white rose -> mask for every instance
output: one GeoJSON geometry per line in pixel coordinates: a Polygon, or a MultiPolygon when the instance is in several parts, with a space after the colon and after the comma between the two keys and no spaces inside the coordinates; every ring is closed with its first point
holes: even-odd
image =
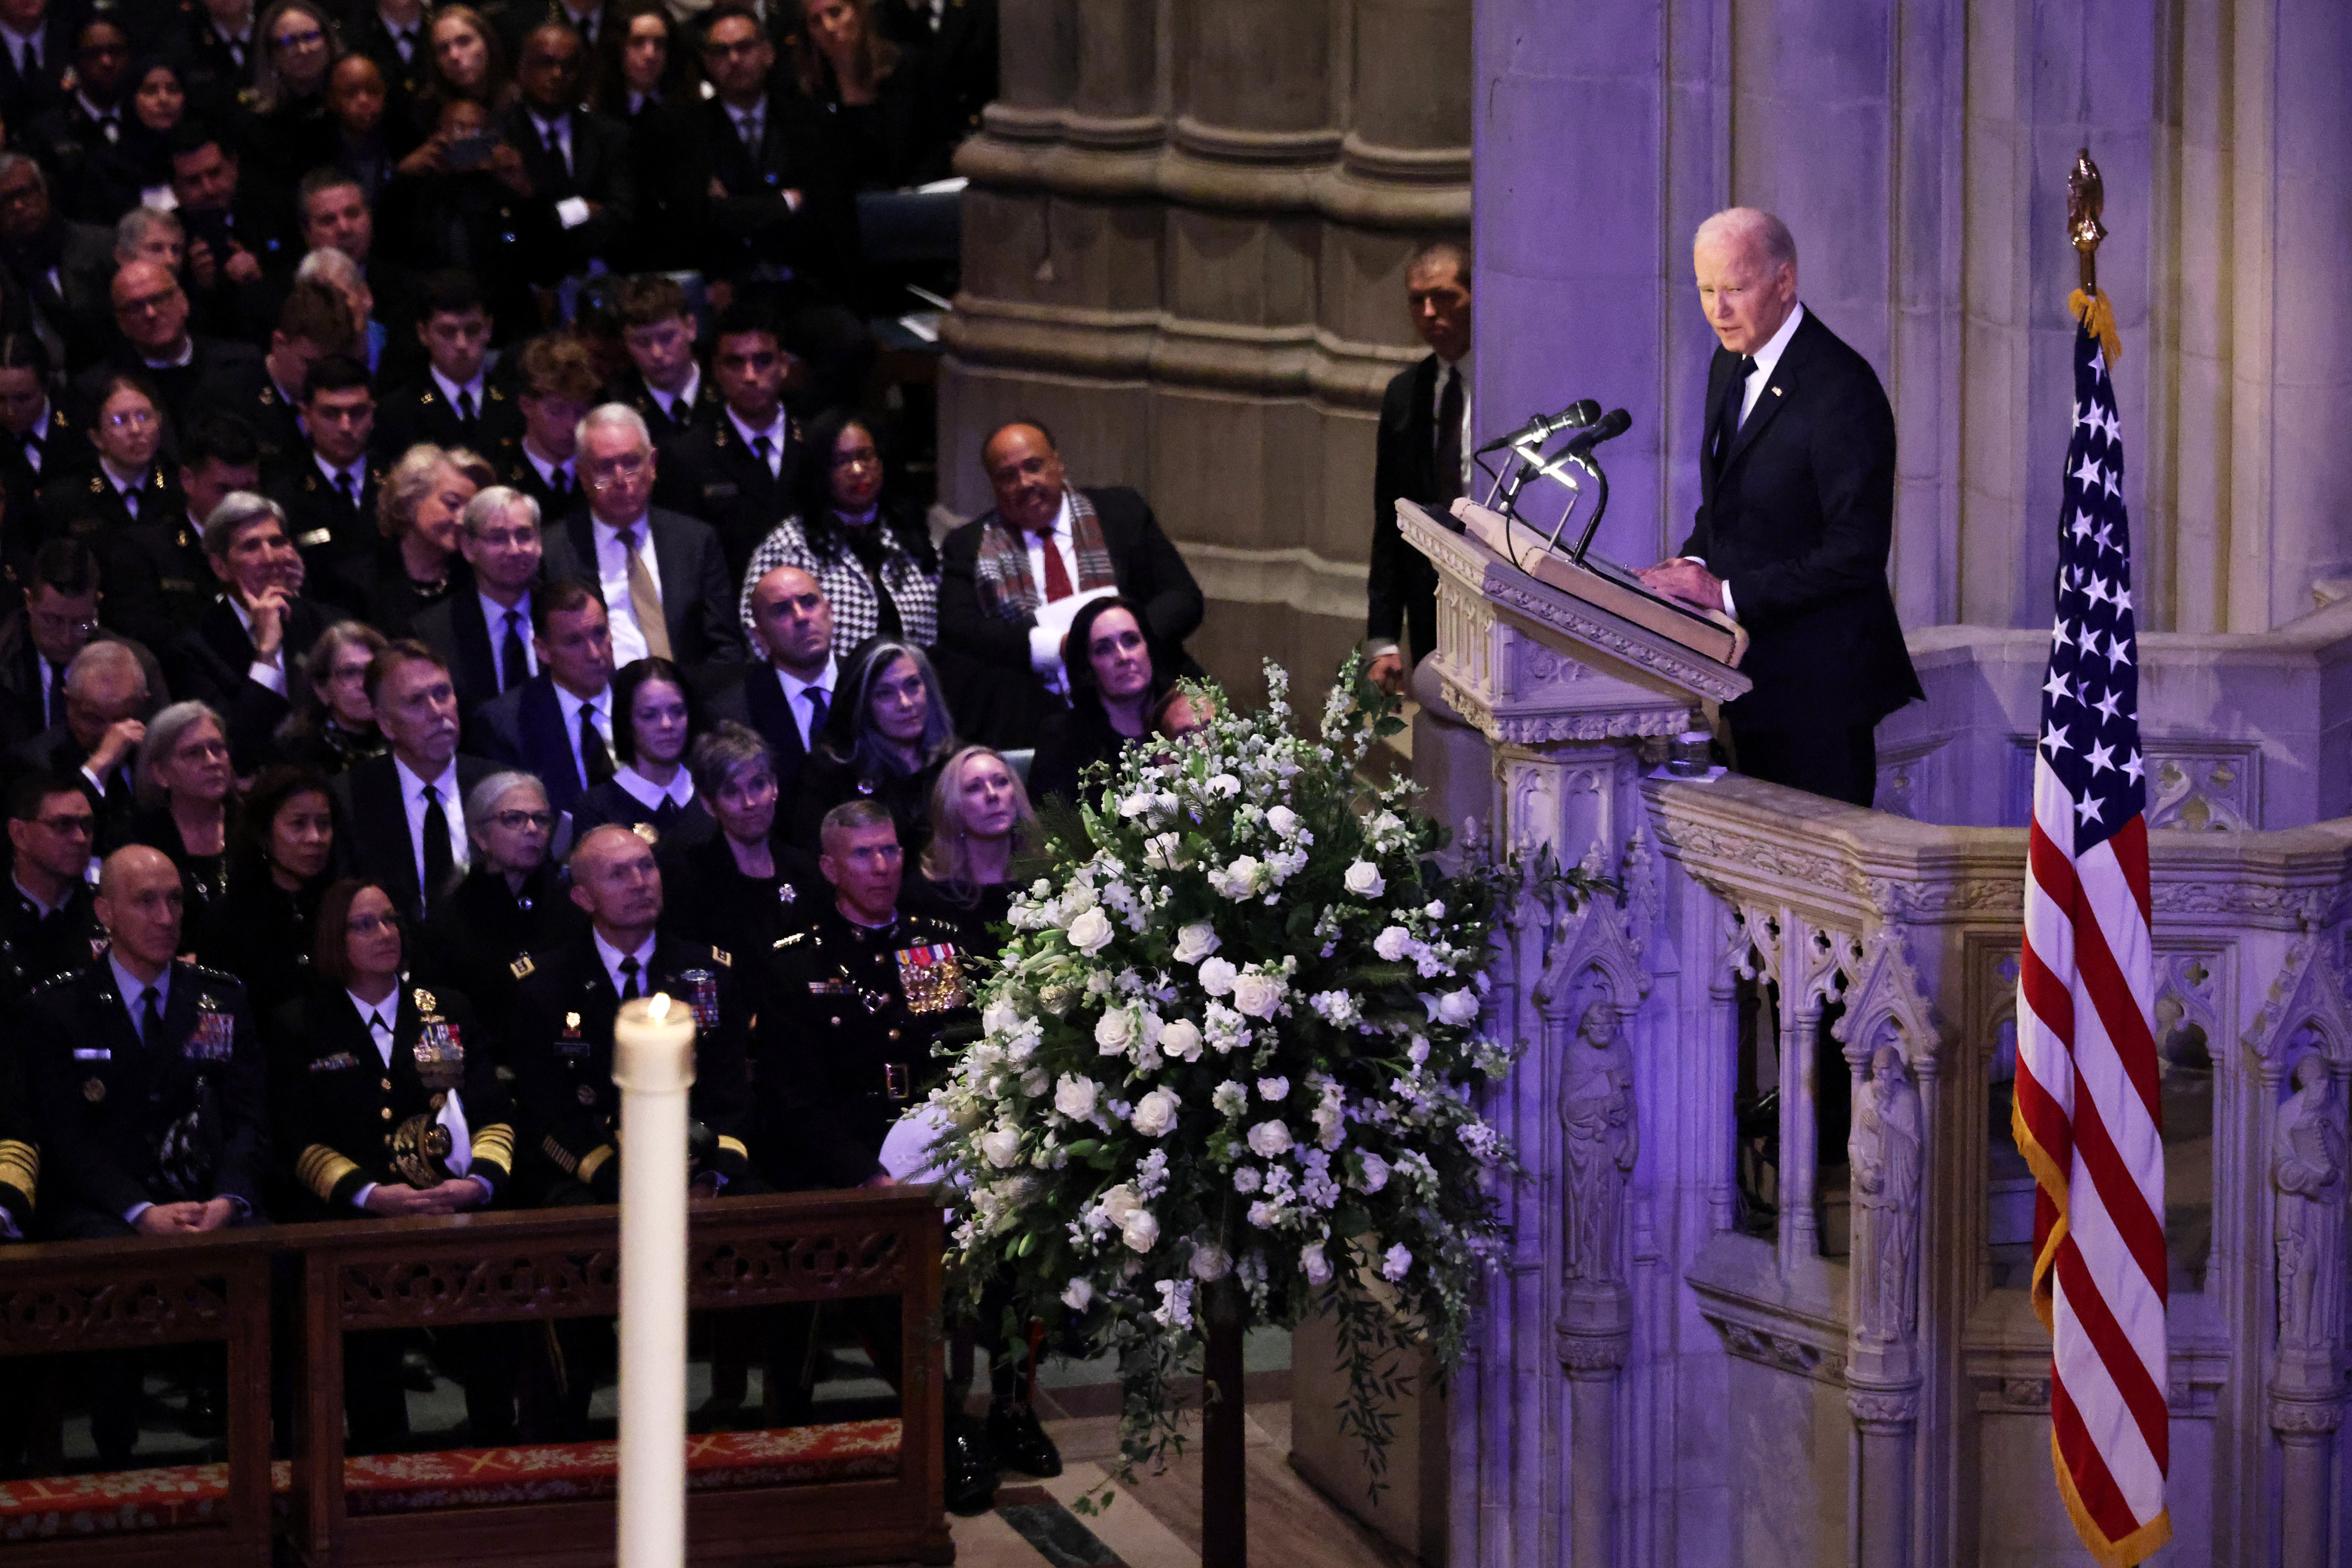
{"type": "Polygon", "coordinates": [[[1093,1116],[1097,1105],[1097,1085],[1083,1075],[1063,1074],[1058,1080],[1055,1099],[1055,1109],[1063,1115],[1076,1121],[1085,1121],[1093,1116]]]}
{"type": "Polygon", "coordinates": [[[1099,907],[1093,907],[1080,913],[1070,923],[1066,934],[1072,945],[1088,956],[1096,955],[1114,939],[1115,929],[1111,921],[1099,907]]]}
{"type": "Polygon", "coordinates": [[[1355,1184],[1359,1190],[1368,1194],[1380,1193],[1387,1184],[1391,1167],[1382,1157],[1368,1151],[1360,1152],[1360,1170],[1355,1184]]]}
{"type": "Polygon", "coordinates": [[[1231,1271],[1232,1260],[1224,1249],[1212,1243],[1200,1243],[1196,1247],[1190,1262],[1190,1271],[1195,1279],[1203,1282],[1212,1282],[1223,1279],[1231,1271]]]}
{"type": "Polygon", "coordinates": [[[989,1003],[983,1011],[982,1019],[985,1035],[992,1037],[1007,1036],[1016,1032],[1020,1025],[1019,1010],[1002,997],[989,1003]]]}
{"type": "Polygon", "coordinates": [[[1032,1100],[1044,1096],[1051,1083],[1045,1070],[1040,1068],[1025,1076],[1020,1082],[1019,1087],[1023,1095],[1032,1100]]]}
{"type": "Polygon", "coordinates": [[[1124,1054],[1135,1040],[1138,1031],[1136,1020],[1132,1012],[1125,1008],[1108,1010],[1097,1022],[1094,1033],[1101,1055],[1111,1056],[1124,1054]]]}
{"type": "Polygon", "coordinates": [[[1122,1242],[1132,1250],[1140,1253],[1150,1251],[1159,1238],[1160,1227],[1156,1217],[1147,1209],[1138,1208],[1128,1215],[1120,1226],[1122,1242]]]}
{"type": "Polygon", "coordinates": [[[1166,1056],[1189,1062],[1197,1060],[1202,1049],[1202,1037],[1199,1027],[1189,1020],[1178,1019],[1167,1024],[1160,1033],[1157,1047],[1166,1056]]]}
{"type": "Polygon", "coordinates": [[[1242,789],[1239,779],[1228,773],[1221,773],[1211,776],[1205,782],[1205,786],[1211,793],[1227,798],[1237,796],[1242,789]]]}
{"type": "Polygon", "coordinates": [[[1318,1289],[1330,1283],[1333,1273],[1331,1267],[1325,1256],[1322,1242],[1307,1244],[1301,1251],[1301,1265],[1310,1285],[1318,1289]]]}
{"type": "Polygon", "coordinates": [[[1286,1124],[1279,1119],[1257,1124],[1250,1128],[1247,1134],[1247,1143],[1252,1152],[1263,1158],[1274,1158],[1292,1148],[1293,1139],[1286,1124]]]}
{"type": "Polygon", "coordinates": [[[1187,963],[1199,963],[1218,949],[1222,942],[1208,922],[1193,922],[1181,927],[1175,935],[1174,956],[1177,962],[1187,963]]]}
{"type": "Polygon", "coordinates": [[[1260,1079],[1256,1085],[1259,1095],[1267,1101],[1278,1101],[1286,1098],[1290,1090],[1291,1086],[1287,1078],[1276,1076],[1260,1079]]]}
{"type": "Polygon", "coordinates": [[[1476,1021],[1481,1006],[1475,990],[1465,988],[1442,994],[1438,999],[1436,1016],[1438,1021],[1454,1026],[1467,1026],[1476,1021]]]}
{"type": "Polygon", "coordinates": [[[1287,805],[1276,805],[1266,813],[1267,826],[1279,837],[1286,838],[1292,836],[1298,826],[1298,819],[1296,813],[1287,805]]]}
{"type": "Polygon", "coordinates": [[[1381,896],[1385,890],[1385,880],[1376,865],[1359,859],[1349,866],[1344,876],[1344,884],[1350,894],[1361,899],[1373,899],[1381,896]]]}
{"type": "Polygon", "coordinates": [[[1059,1299],[1074,1311],[1083,1312],[1087,1310],[1094,1299],[1095,1291],[1089,1281],[1082,1278],[1073,1278],[1059,1299]]]}
{"type": "Polygon", "coordinates": [[[1399,962],[1408,953],[1412,940],[1410,932],[1402,926],[1392,925],[1384,929],[1375,939],[1373,945],[1376,954],[1386,962],[1399,962]]]}
{"type": "Polygon", "coordinates": [[[1260,1018],[1271,1018],[1279,1008],[1286,988],[1280,978],[1255,973],[1240,975],[1234,984],[1234,1006],[1244,1015],[1260,1018]]]}
{"type": "Polygon", "coordinates": [[[1145,1095],[1135,1106],[1131,1118],[1131,1124],[1137,1131],[1144,1136],[1157,1138],[1167,1132],[1174,1124],[1180,1100],[1172,1090],[1162,1088],[1145,1095]]]}
{"type": "Polygon", "coordinates": [[[982,1135],[977,1141],[982,1152],[992,1164],[999,1168],[1010,1168],[1017,1163],[1020,1152],[1021,1132],[1015,1128],[1001,1127],[982,1135]]]}
{"type": "Polygon", "coordinates": [[[1121,1183],[1107,1190],[1097,1201],[1105,1215],[1115,1226],[1120,1225],[1141,1205],[1132,1188],[1121,1183]]]}
{"type": "Polygon", "coordinates": [[[1154,795],[1148,793],[1137,793],[1123,798],[1119,804],[1118,812],[1122,818],[1132,819],[1152,809],[1155,803],[1154,795]]]}
{"type": "Polygon", "coordinates": [[[1221,958],[1208,958],[1199,965],[1199,980],[1202,990],[1212,996],[1222,996],[1234,991],[1238,972],[1233,963],[1221,958]]]}

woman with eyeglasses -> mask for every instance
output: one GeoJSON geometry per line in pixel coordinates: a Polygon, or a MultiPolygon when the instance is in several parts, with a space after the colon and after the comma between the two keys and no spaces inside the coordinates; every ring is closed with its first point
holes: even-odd
{"type": "Polygon", "coordinates": [[[849,410],[833,410],[820,416],[806,427],[794,479],[795,511],[783,519],[756,548],[746,574],[739,608],[747,629],[752,627],[752,590],[768,573],[783,566],[798,567],[816,579],[832,608],[835,655],[844,660],[866,639],[878,636],[928,647],[937,640],[937,607],[940,566],[922,509],[905,498],[886,494],[887,460],[869,422],[849,410]]]}
{"type": "Polygon", "coordinates": [[[465,821],[472,851],[468,871],[454,891],[433,905],[426,922],[421,970],[494,1006],[511,982],[511,964],[521,956],[562,943],[585,926],[588,916],[570,900],[551,850],[557,821],[541,781],[530,773],[511,771],[490,774],[467,793],[465,821]]]}
{"type": "Polygon", "coordinates": [[[322,631],[302,661],[305,679],[297,708],[276,731],[277,754],[282,762],[312,768],[332,778],[383,752],[388,747],[366,695],[365,678],[371,664],[390,640],[365,621],[341,621],[322,631]]]}
{"type": "Polygon", "coordinates": [[[225,721],[212,708],[199,701],[184,701],[168,706],[149,721],[139,750],[134,777],[139,809],[132,820],[129,841],[156,847],[174,862],[183,877],[184,943],[192,949],[202,944],[224,892],[228,842],[236,813],[235,783],[225,721]]]}
{"type": "Polygon", "coordinates": [[[228,889],[197,952],[201,962],[243,979],[256,1018],[265,1017],[305,991],[310,982],[313,928],[333,859],[334,834],[329,779],[316,769],[279,763],[264,767],[244,796],[229,853],[228,889]]]}
{"type": "Polygon", "coordinates": [[[617,766],[612,778],[585,791],[572,808],[572,842],[579,842],[592,828],[608,823],[654,828],[658,844],[682,847],[716,835],[718,825],[696,794],[695,781],[684,760],[693,733],[693,714],[685,677],[668,659],[644,658],[622,668],[612,679],[611,699],[617,766]]]}
{"type": "Polygon", "coordinates": [[[344,586],[343,596],[361,606],[365,619],[393,638],[408,637],[415,614],[470,587],[471,574],[458,550],[466,506],[480,489],[497,482],[492,466],[470,449],[422,443],[409,447],[383,479],[377,503],[380,542],[373,555],[340,563],[335,569],[344,586]]]}
{"type": "MultiPolygon", "coordinates": [[[[406,976],[407,945],[402,921],[386,892],[374,883],[344,879],[324,891],[313,931],[313,982],[306,994],[279,1007],[273,1030],[280,1084],[282,1158],[296,1173],[301,1218],[440,1217],[489,1206],[505,1188],[515,1154],[511,1104],[497,1076],[495,1053],[467,997],[451,986],[418,984],[406,976]]],[[[386,1331],[345,1337],[343,1384],[352,1452],[379,1452],[397,1446],[409,1431],[401,1363],[404,1335],[386,1331]]],[[[514,1334],[494,1331],[436,1334],[436,1349],[460,1362],[474,1442],[492,1445],[513,1441],[514,1334]]]]}
{"type": "Polygon", "coordinates": [[[1076,613],[1064,641],[1063,655],[1069,686],[1070,708],[1046,717],[1029,776],[1034,798],[1056,797],[1078,804],[1083,773],[1093,763],[1113,761],[1128,742],[1150,733],[1155,703],[1172,680],[1162,661],[1155,658],[1141,607],[1121,595],[1093,600],[1076,613]]]}
{"type": "Polygon", "coordinates": [[[718,831],[694,844],[664,846],[661,857],[665,880],[664,928],[687,940],[734,945],[730,951],[765,953],[776,939],[800,928],[829,893],[812,856],[790,845],[780,828],[778,782],[768,746],[760,734],[740,722],[721,721],[692,745],[689,763],[698,798],[714,817],[718,831]]]}
{"type": "Polygon", "coordinates": [[[813,854],[827,811],[853,798],[873,798],[888,808],[897,825],[903,855],[918,858],[929,838],[931,792],[957,738],[932,663],[921,650],[906,642],[877,638],[858,650],[844,669],[823,735],[802,767],[788,825],[792,842],[813,854]]]}
{"type": "Polygon", "coordinates": [[[961,929],[960,948],[976,955],[995,956],[1003,942],[992,930],[1006,920],[1012,895],[1013,860],[1034,842],[1038,824],[1024,785],[1000,752],[976,744],[956,751],[940,774],[930,803],[931,839],[920,857],[919,875],[908,885],[908,902],[961,929]]]}
{"type": "Polygon", "coordinates": [[[95,468],[68,464],[62,450],[39,489],[39,505],[48,536],[79,538],[94,547],[141,521],[180,521],[186,510],[175,470],[157,458],[166,432],[155,391],[144,377],[125,370],[108,374],[100,386],[89,438],[98,460],[95,468]]]}
{"type": "Polygon", "coordinates": [[[262,12],[255,35],[252,118],[247,134],[256,172],[289,190],[308,170],[333,162],[337,133],[325,100],[330,74],[343,52],[332,18],[315,0],[278,0],[262,12]]]}

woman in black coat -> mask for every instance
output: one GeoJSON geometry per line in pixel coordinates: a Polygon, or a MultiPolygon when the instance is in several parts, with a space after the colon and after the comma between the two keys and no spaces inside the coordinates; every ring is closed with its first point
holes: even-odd
{"type": "Polygon", "coordinates": [[[956,742],[952,720],[931,663],[920,649],[900,640],[876,638],[856,651],[842,671],[821,742],[802,766],[789,822],[789,840],[805,852],[816,853],[823,817],[834,807],[853,799],[872,798],[888,808],[897,825],[902,852],[912,860],[929,840],[931,790],[956,742]]]}
{"type": "Polygon", "coordinates": [[[1095,763],[1115,760],[1127,742],[1149,733],[1153,706],[1171,683],[1167,661],[1157,657],[1139,605],[1121,595],[1089,602],[1074,616],[1062,652],[1070,689],[1070,709],[1048,716],[1039,739],[1029,776],[1029,794],[1037,800],[1056,797],[1076,805],[1085,769],[1095,763]]]}
{"type": "Polygon", "coordinates": [[[299,708],[280,723],[275,735],[278,758],[288,763],[315,770],[331,778],[387,751],[389,743],[377,726],[365,690],[365,676],[376,654],[389,644],[385,636],[362,621],[338,621],[328,626],[303,657],[306,679],[299,708]]]}
{"type": "Polygon", "coordinates": [[[697,794],[694,781],[683,760],[694,726],[692,704],[686,679],[671,660],[648,658],[623,667],[611,682],[611,707],[618,763],[613,778],[584,792],[572,808],[572,843],[580,842],[593,827],[607,824],[654,828],[659,843],[685,846],[710,837],[719,828],[697,794]]]}
{"type": "Polygon", "coordinates": [[[1013,862],[1034,842],[1037,824],[1025,787],[1001,753],[982,746],[968,746],[954,753],[942,771],[933,794],[930,839],[921,857],[918,874],[906,881],[904,898],[908,905],[955,925],[961,933],[958,947],[967,953],[992,957],[1002,952],[1003,941],[993,928],[1004,923],[1015,887],[1013,862]]]}
{"type": "Polygon", "coordinates": [[[418,967],[435,982],[466,992],[494,1031],[502,1030],[513,963],[527,954],[560,945],[583,927],[588,916],[568,897],[568,888],[549,853],[556,820],[540,780],[527,772],[501,772],[480,781],[467,796],[466,821],[472,854],[467,873],[451,893],[435,903],[428,914],[418,967]]]}
{"type": "Polygon", "coordinates": [[[691,763],[698,796],[714,816],[717,831],[695,843],[665,843],[660,855],[665,881],[663,928],[683,938],[741,952],[766,953],[777,938],[800,929],[830,895],[812,855],[790,844],[780,828],[778,784],[768,745],[756,731],[740,723],[723,721],[692,747],[691,763]]]}
{"type": "Polygon", "coordinates": [[[309,986],[312,933],[320,901],[328,881],[334,847],[332,809],[328,777],[315,769],[275,763],[264,769],[248,790],[230,848],[227,893],[195,948],[202,962],[244,980],[254,1016],[266,1018],[309,986]]]}

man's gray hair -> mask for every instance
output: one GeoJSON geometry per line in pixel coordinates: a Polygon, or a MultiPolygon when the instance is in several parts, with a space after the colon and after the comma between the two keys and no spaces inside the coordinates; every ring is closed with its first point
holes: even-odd
{"type": "Polygon", "coordinates": [[[461,515],[462,525],[468,535],[478,537],[484,529],[503,519],[509,510],[517,506],[524,510],[534,528],[541,524],[541,508],[535,498],[513,488],[502,485],[492,485],[478,491],[467,503],[461,515]]]}
{"type": "Polygon", "coordinates": [[[99,639],[87,644],[68,665],[65,682],[68,695],[84,696],[94,685],[113,680],[126,680],[143,694],[146,688],[146,674],[135,653],[126,644],[110,639],[99,639]]]}
{"type": "Polygon", "coordinates": [[[305,255],[297,269],[296,281],[319,281],[341,290],[355,290],[364,283],[364,275],[358,263],[342,251],[330,247],[311,250],[305,255]]]}
{"type": "Polygon", "coordinates": [[[284,528],[287,515],[278,504],[255,492],[239,490],[228,492],[204,521],[203,546],[208,555],[226,558],[237,531],[264,520],[273,520],[284,528]]]}
{"type": "Polygon", "coordinates": [[[28,165],[32,167],[40,188],[46,196],[51,193],[50,183],[46,171],[37,161],[21,152],[0,153],[0,180],[7,179],[18,167],[28,165]]]}
{"type": "Polygon", "coordinates": [[[850,834],[867,829],[887,826],[896,828],[896,820],[887,806],[870,798],[859,798],[845,802],[830,809],[821,820],[819,836],[820,847],[829,855],[833,844],[850,834]]]}
{"type": "Polygon", "coordinates": [[[627,405],[616,402],[600,405],[583,416],[575,428],[575,445],[584,451],[592,432],[604,428],[624,428],[629,431],[639,447],[650,453],[653,444],[648,426],[638,412],[627,405]]]}
{"type": "Polygon", "coordinates": [[[1758,208],[1734,207],[1717,212],[1703,222],[1694,236],[1694,247],[1717,241],[1731,241],[1753,247],[1774,269],[1784,267],[1793,271],[1798,264],[1797,248],[1790,230],[1777,216],[1758,208]]]}
{"type": "Polygon", "coordinates": [[[185,228],[173,214],[142,206],[133,206],[115,225],[112,254],[118,263],[138,259],[140,249],[156,230],[168,229],[184,243],[185,228]]]}

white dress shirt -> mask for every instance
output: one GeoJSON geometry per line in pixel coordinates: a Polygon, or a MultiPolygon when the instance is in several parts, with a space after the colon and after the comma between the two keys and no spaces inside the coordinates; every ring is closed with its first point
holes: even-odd
{"type": "Polygon", "coordinates": [[[620,970],[623,957],[635,957],[638,967],[636,976],[640,995],[650,995],[652,991],[651,963],[657,937],[650,933],[641,947],[632,952],[625,952],[606,941],[602,931],[592,927],[594,948],[617,994],[624,990],[626,978],[620,970]]]}
{"type": "Polygon", "coordinates": [[[1073,616],[1087,600],[1117,593],[1115,586],[1088,591],[1082,589],[1074,531],[1074,511],[1066,488],[1053,527],[1046,534],[1024,533],[1028,568],[1040,599],[1036,620],[1029,634],[1032,668],[1052,691],[1067,694],[1061,648],[1073,616]],[[1074,593],[1060,601],[1046,602],[1045,549],[1056,551],[1074,593]]]}
{"type": "MultiPolygon", "coordinates": [[[[643,630],[638,625],[628,588],[627,552],[619,541],[623,530],[611,528],[601,521],[592,521],[592,531],[599,584],[604,597],[615,668],[647,656],[649,651],[643,630]]],[[[662,580],[650,531],[649,515],[643,515],[629,526],[635,530],[636,553],[656,590],[662,580]]]]}
{"type": "MultiPolygon", "coordinates": [[[[552,489],[557,473],[562,474],[567,489],[576,498],[579,492],[573,460],[550,458],[540,454],[527,438],[520,444],[522,452],[543,484],[552,489]]],[[[557,520],[551,518],[544,521],[551,524],[557,520]]]]}
{"type": "Polygon", "coordinates": [[[46,396],[36,419],[27,428],[27,435],[20,440],[22,454],[27,465],[37,477],[42,474],[49,436],[50,405],[46,396]]]}
{"type": "MultiPolygon", "coordinates": [[[[270,658],[256,658],[247,669],[247,678],[281,697],[287,694],[287,676],[283,638],[283,620],[279,650],[270,658]]],[[[236,592],[232,591],[224,595],[237,618],[249,641],[253,639],[254,619],[236,592]]]]}
{"type": "MultiPolygon", "coordinates": [[[[493,668],[497,675],[499,690],[504,690],[510,683],[508,672],[501,663],[509,609],[493,599],[478,592],[490,646],[493,668]]],[[[516,628],[520,641],[526,679],[538,673],[531,623],[531,595],[527,590],[517,601],[511,612],[517,616],[516,628]]]]}
{"type": "Polygon", "coordinates": [[[341,468],[331,464],[313,448],[313,461],[331,490],[340,495],[343,493],[341,481],[348,478],[351,487],[349,493],[354,504],[363,501],[367,477],[365,455],[341,468]]]}
{"type": "Polygon", "coordinates": [[[426,807],[422,792],[428,782],[436,788],[446,820],[451,843],[453,866],[461,874],[469,867],[470,848],[466,831],[462,795],[454,759],[437,779],[421,780],[395,753],[394,763],[420,888],[424,887],[424,825],[426,807]]]}
{"type": "Polygon", "coordinates": [[[430,379],[454,411],[462,412],[459,397],[461,393],[470,398],[475,418],[481,417],[486,406],[486,389],[484,374],[478,371],[471,380],[462,384],[450,381],[436,367],[428,366],[430,379]]]}
{"type": "MultiPolygon", "coordinates": [[[[347,988],[346,994],[367,1029],[383,1068],[389,1072],[394,1048],[401,994],[397,984],[382,1001],[371,1003],[347,988]]],[[[456,1176],[467,1176],[470,1161],[470,1138],[458,1089],[450,1089],[435,1119],[451,1132],[452,1147],[443,1162],[456,1176]]],[[[363,1209],[379,1184],[366,1183],[355,1191],[351,1201],[354,1207],[363,1209]]],[[[486,1202],[495,1192],[486,1178],[473,1177],[483,1188],[486,1202]]]]}
{"type": "Polygon", "coordinates": [[[608,757],[614,754],[611,710],[611,694],[609,687],[589,697],[581,697],[559,684],[553,685],[575,771],[584,789],[590,784],[580,743],[580,715],[584,707],[590,713],[591,721],[605,745],[608,757]]]}
{"type": "Polygon", "coordinates": [[[45,63],[41,56],[43,27],[37,27],[30,33],[21,33],[0,24],[0,45],[4,45],[12,61],[21,65],[25,62],[27,49],[31,51],[31,64],[37,68],[45,63]]]}
{"type": "Polygon", "coordinates": [[[666,416],[674,423],[684,423],[687,416],[681,409],[690,413],[699,390],[699,365],[690,362],[687,380],[677,393],[667,393],[648,384],[647,390],[666,416]]]}
{"type": "Polygon", "coordinates": [[[824,694],[829,713],[838,678],[837,660],[829,654],[824,670],[815,680],[804,680],[781,667],[775,667],[777,675],[801,735],[804,751],[813,751],[816,738],[812,730],[813,711],[806,694],[813,689],[824,694]]]}
{"type": "MultiPolygon", "coordinates": [[[[1804,309],[1800,302],[1774,334],[1752,357],[1755,365],[1748,376],[1739,417],[1742,426],[1765,392],[1777,365],[1805,316],[1804,309]]],[[[1737,618],[1736,605],[1728,579],[1721,580],[1721,606],[1726,616],[1737,618]]],[[[1700,558],[1689,557],[1702,565],[1706,563],[1700,558]]]]}
{"type": "Polygon", "coordinates": [[[637,772],[634,764],[622,764],[615,770],[614,780],[630,796],[649,810],[657,810],[666,801],[682,809],[693,802],[694,791],[690,775],[687,769],[680,767],[667,786],[656,784],[637,772]]]}
{"type": "Polygon", "coordinates": [[[781,407],[768,427],[753,429],[730,406],[726,409],[726,416],[738,432],[747,449],[759,456],[756,442],[763,437],[770,443],[764,460],[772,478],[780,476],[785,433],[785,417],[781,407]]]}

